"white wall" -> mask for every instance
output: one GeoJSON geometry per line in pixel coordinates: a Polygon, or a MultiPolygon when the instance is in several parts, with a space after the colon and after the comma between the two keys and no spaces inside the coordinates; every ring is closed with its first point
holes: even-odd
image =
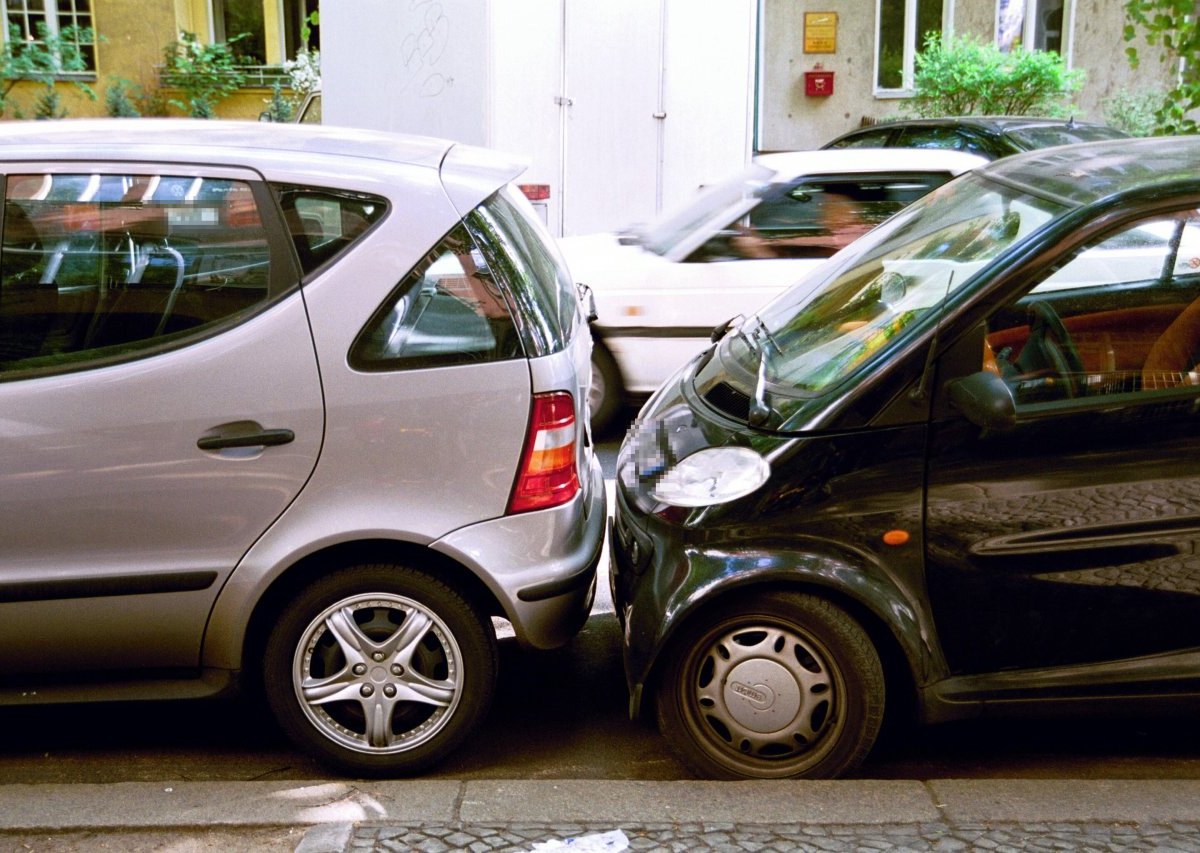
{"type": "Polygon", "coordinates": [[[552,231],[566,234],[615,229],[683,202],[700,187],[735,172],[750,158],[757,0],[365,0],[330,0],[322,5],[323,110],[325,123],[438,136],[507,150],[531,163],[519,182],[551,185],[551,198],[545,214],[552,231]]]}
{"type": "Polygon", "coordinates": [[[489,95],[487,15],[483,0],[337,0],[321,4],[323,119],[325,123],[446,137],[476,144],[487,144],[489,95]]]}

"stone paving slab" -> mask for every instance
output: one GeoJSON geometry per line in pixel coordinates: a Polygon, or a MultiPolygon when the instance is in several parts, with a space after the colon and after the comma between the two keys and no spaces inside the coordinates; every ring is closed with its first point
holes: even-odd
{"type": "Polygon", "coordinates": [[[1200,821],[1200,780],[932,780],[926,783],[936,805],[950,821],[961,823],[985,821],[996,822],[1025,822],[1085,821],[1166,823],[1200,821]]]}
{"type": "Polygon", "coordinates": [[[463,782],[433,780],[427,781],[349,782],[201,782],[84,784],[0,785],[0,828],[6,831],[27,831],[167,827],[234,826],[288,826],[387,820],[400,822],[427,821],[443,822],[458,819],[457,806],[463,782]]]}
{"type": "Polygon", "coordinates": [[[939,819],[939,813],[923,783],[915,781],[790,781],[734,782],[684,781],[664,782],[561,780],[557,781],[468,781],[459,813],[462,822],[584,822],[621,821],[643,823],[705,820],[748,823],[777,823],[784,819],[801,824],[846,823],[882,823],[939,819]]]}

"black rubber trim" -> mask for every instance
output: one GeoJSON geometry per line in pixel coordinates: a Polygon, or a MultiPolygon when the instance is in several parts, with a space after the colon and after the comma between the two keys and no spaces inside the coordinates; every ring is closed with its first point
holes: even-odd
{"type": "Polygon", "coordinates": [[[606,326],[593,323],[591,327],[594,334],[601,338],[701,338],[708,341],[713,333],[713,326],[701,327],[661,326],[648,327],[640,326],[606,326]]]}
{"type": "Polygon", "coordinates": [[[43,601],[185,592],[204,590],[213,585],[217,578],[217,571],[194,571],[178,573],[160,573],[145,575],[127,575],[90,578],[82,578],[0,583],[0,603],[43,601]]]}
{"type": "Polygon", "coordinates": [[[600,537],[601,547],[597,548],[590,561],[577,572],[568,576],[521,589],[517,593],[518,600],[525,602],[534,602],[546,600],[571,593],[590,584],[597,568],[602,550],[603,537],[600,537]]]}

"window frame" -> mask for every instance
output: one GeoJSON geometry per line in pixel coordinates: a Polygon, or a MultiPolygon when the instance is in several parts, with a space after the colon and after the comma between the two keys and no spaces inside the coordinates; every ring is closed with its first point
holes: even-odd
{"type": "MultiPolygon", "coordinates": [[[[1045,0],[996,0],[994,22],[994,42],[997,48],[1004,52],[1012,51],[1014,44],[1007,47],[1001,43],[1001,20],[1003,8],[1013,4],[1023,5],[1022,14],[1023,18],[1020,36],[1020,43],[1023,49],[1034,42],[1036,31],[1036,14],[1038,5],[1045,0]]],[[[1072,67],[1076,4],[1075,0],[1063,0],[1063,17],[1061,37],[1063,48],[1059,53],[1068,69],[1072,67]]],[[[1045,48],[1035,48],[1041,50],[1045,48]]]]}
{"type": "MultiPolygon", "coordinates": [[[[881,99],[908,98],[914,96],[913,77],[915,66],[915,57],[921,47],[917,42],[917,7],[920,2],[929,2],[929,0],[876,0],[875,5],[874,36],[874,46],[872,66],[872,85],[874,98],[881,99]],[[891,2],[904,2],[904,27],[902,73],[902,84],[900,88],[884,88],[879,85],[881,47],[882,5],[891,2]]],[[[953,24],[954,0],[942,0],[942,38],[953,33],[953,24]]]]}
{"type": "Polygon", "coordinates": [[[83,29],[89,29],[93,35],[90,42],[78,41],[74,42],[86,66],[83,70],[75,71],[59,69],[55,75],[65,79],[92,79],[98,77],[98,38],[95,23],[95,11],[91,0],[67,0],[72,5],[69,12],[61,11],[58,7],[60,0],[47,0],[41,12],[31,12],[27,0],[0,0],[0,10],[3,14],[4,25],[3,38],[8,39],[10,25],[17,25],[27,38],[36,39],[29,21],[31,15],[40,16],[45,24],[48,34],[59,36],[63,29],[78,26],[75,22],[82,14],[91,22],[83,29]],[[64,26],[59,20],[65,16],[72,20],[64,26]],[[13,21],[14,17],[20,19],[20,23],[13,21]],[[87,8],[81,10],[80,5],[87,8]]]}

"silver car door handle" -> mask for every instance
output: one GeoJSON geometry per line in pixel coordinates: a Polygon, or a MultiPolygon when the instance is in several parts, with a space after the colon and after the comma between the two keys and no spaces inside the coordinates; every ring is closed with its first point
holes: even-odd
{"type": "Polygon", "coordinates": [[[229,436],[207,436],[199,438],[196,445],[203,450],[218,450],[232,448],[241,448],[263,446],[277,446],[292,442],[295,438],[294,431],[287,429],[266,429],[253,433],[229,436]]]}

